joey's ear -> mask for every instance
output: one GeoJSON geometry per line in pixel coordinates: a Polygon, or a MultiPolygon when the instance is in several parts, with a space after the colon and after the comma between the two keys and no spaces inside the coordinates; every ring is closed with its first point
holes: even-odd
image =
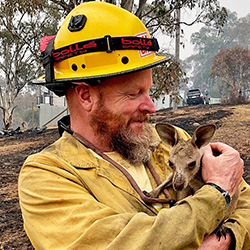
{"type": "Polygon", "coordinates": [[[88,85],[80,84],[75,87],[75,92],[77,96],[78,101],[85,110],[90,111],[92,107],[93,103],[92,97],[91,94],[90,87],[88,85]]]}
{"type": "Polygon", "coordinates": [[[203,125],[198,127],[195,131],[191,140],[191,142],[197,146],[199,148],[206,146],[212,139],[216,129],[216,126],[212,124],[208,125],[203,125]]]}
{"type": "Polygon", "coordinates": [[[180,138],[175,128],[170,124],[157,123],[155,127],[157,132],[161,139],[164,143],[170,146],[174,146],[178,142],[180,138]]]}

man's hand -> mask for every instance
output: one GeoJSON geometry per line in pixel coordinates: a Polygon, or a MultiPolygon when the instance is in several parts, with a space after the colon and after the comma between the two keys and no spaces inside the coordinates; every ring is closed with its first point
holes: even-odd
{"type": "Polygon", "coordinates": [[[211,143],[205,147],[205,148],[202,160],[202,176],[205,183],[211,182],[217,184],[223,189],[228,191],[231,197],[234,195],[242,179],[244,163],[239,154],[236,150],[229,146],[225,144],[221,143],[211,143]]]}
{"type": "Polygon", "coordinates": [[[215,234],[207,235],[209,236],[205,237],[201,245],[198,249],[199,250],[226,250],[230,249],[231,244],[232,242],[232,238],[230,233],[229,232],[226,236],[226,239],[223,237],[220,238],[220,242],[218,236],[215,234]]]}

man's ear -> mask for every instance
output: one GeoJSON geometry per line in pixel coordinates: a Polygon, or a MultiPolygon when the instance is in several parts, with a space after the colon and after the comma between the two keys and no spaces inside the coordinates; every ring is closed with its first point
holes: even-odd
{"type": "Polygon", "coordinates": [[[75,87],[75,91],[77,96],[77,98],[82,107],[87,111],[91,111],[93,104],[93,99],[91,95],[90,87],[88,85],[80,84],[75,87]]]}

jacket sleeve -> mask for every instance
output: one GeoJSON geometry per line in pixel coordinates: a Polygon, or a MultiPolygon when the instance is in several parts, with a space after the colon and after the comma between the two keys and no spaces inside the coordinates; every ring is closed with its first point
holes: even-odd
{"type": "Polygon", "coordinates": [[[236,209],[234,213],[230,219],[225,224],[226,227],[230,229],[233,233],[235,237],[236,243],[236,250],[249,250],[250,248],[250,186],[243,180],[240,186],[241,193],[238,201],[236,209]]]}
{"type": "MultiPolygon", "coordinates": [[[[20,203],[23,215],[25,230],[32,243],[37,250],[57,250],[61,249],[96,250],[100,249],[133,250],[155,250],[166,249],[170,250],[183,249],[197,249],[203,240],[204,236],[210,233],[215,229],[226,214],[226,204],[223,196],[212,187],[208,186],[202,187],[193,197],[189,197],[184,200],[177,206],[170,209],[163,209],[155,216],[146,214],[145,212],[135,211],[130,207],[118,209],[107,205],[99,201],[86,190],[84,186],[79,184],[76,177],[66,171],[52,170],[50,159],[48,159],[42,163],[30,161],[24,165],[19,178],[19,191],[20,203]]],[[[114,203],[119,204],[118,197],[114,197],[114,203]]],[[[93,179],[93,186],[96,179],[93,179]]]]}

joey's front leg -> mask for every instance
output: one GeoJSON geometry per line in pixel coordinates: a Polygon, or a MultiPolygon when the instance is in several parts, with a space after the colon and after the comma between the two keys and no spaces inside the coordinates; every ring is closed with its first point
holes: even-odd
{"type": "Polygon", "coordinates": [[[171,173],[163,183],[158,186],[153,190],[151,192],[143,191],[145,195],[149,197],[154,198],[158,197],[158,196],[161,192],[163,190],[167,187],[172,185],[172,183],[173,173],[171,173]]]}

